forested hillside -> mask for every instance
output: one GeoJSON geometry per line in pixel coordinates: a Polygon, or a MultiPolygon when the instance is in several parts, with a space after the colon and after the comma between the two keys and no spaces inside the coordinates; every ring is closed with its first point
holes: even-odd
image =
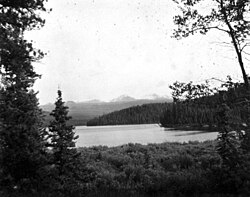
{"type": "MultiPolygon", "coordinates": [[[[110,113],[116,111],[140,105],[154,103],[172,102],[172,99],[165,98],[163,99],[136,99],[131,101],[125,100],[120,100],[114,99],[114,101],[110,102],[101,102],[97,101],[89,102],[76,102],[70,101],[66,102],[66,104],[69,108],[69,115],[73,118],[69,120],[69,123],[75,125],[75,126],[86,125],[87,121],[99,116],[110,113]]],[[[44,116],[46,126],[52,118],[49,115],[52,110],[53,110],[54,106],[54,104],[48,104],[40,106],[44,112],[44,116]]]]}
{"type": "Polygon", "coordinates": [[[87,126],[108,125],[114,125],[135,124],[144,124],[155,123],[159,123],[161,114],[163,113],[165,109],[172,105],[171,103],[155,103],[151,104],[144,104],[139,106],[132,107],[118,111],[113,112],[93,119],[87,122],[87,126]]]}
{"type": "Polygon", "coordinates": [[[173,103],[169,108],[165,109],[164,113],[162,114],[160,122],[162,126],[167,127],[188,125],[189,126],[200,127],[206,125],[210,127],[214,125],[218,124],[218,119],[216,114],[218,113],[218,103],[220,103],[220,98],[218,94],[213,95],[201,97],[202,98],[197,98],[193,100],[188,100],[176,102],[173,103]]]}
{"type": "Polygon", "coordinates": [[[212,108],[206,105],[195,105],[197,104],[190,105],[186,103],[174,103],[169,107],[165,110],[161,117],[160,122],[162,126],[166,127],[181,126],[185,125],[192,126],[197,126],[201,127],[205,125],[209,126],[210,127],[218,123],[217,116],[216,117],[217,109],[214,107],[212,108]]]}
{"type": "MultiPolygon", "coordinates": [[[[78,112],[80,113],[74,112],[76,113],[69,113],[69,116],[72,117],[68,122],[68,123],[73,125],[76,126],[86,125],[87,121],[95,117],[94,115],[90,115],[86,114],[83,112],[84,113],[78,112]]],[[[50,123],[51,120],[52,122],[53,117],[51,116],[50,115],[51,112],[45,111],[43,111],[43,121],[44,119],[43,123],[45,127],[46,126],[50,123]]]]}
{"type": "Polygon", "coordinates": [[[162,126],[167,127],[191,126],[193,128],[201,128],[205,126],[211,128],[216,128],[225,123],[221,119],[221,115],[225,109],[228,110],[228,115],[230,112],[230,124],[237,125],[241,121],[245,124],[247,117],[247,109],[240,106],[241,103],[245,103],[247,101],[244,97],[244,88],[243,84],[239,83],[232,84],[230,77],[229,81],[224,84],[222,84],[222,88],[225,87],[229,88],[224,90],[223,89],[219,90],[217,88],[217,92],[211,95],[200,97],[196,97],[197,91],[202,90],[205,95],[206,91],[201,89],[201,86],[199,87],[190,83],[180,88],[175,89],[173,95],[179,95],[179,99],[174,98],[175,102],[169,107],[165,109],[164,113],[162,114],[160,122],[162,126]],[[228,105],[228,109],[225,108],[223,104],[227,99],[230,103],[228,105]],[[231,105],[233,103],[237,98],[237,105],[231,105]],[[186,91],[188,94],[184,95],[186,91]]]}
{"type": "Polygon", "coordinates": [[[87,122],[87,126],[108,125],[113,125],[136,124],[144,124],[159,123],[165,127],[172,127],[184,125],[195,126],[209,125],[210,126],[217,124],[216,114],[217,112],[215,102],[217,97],[213,96],[213,97],[200,98],[199,100],[199,104],[193,103],[182,102],[174,103],[162,103],[146,104],[125,109],[106,114],[90,120],[87,122]],[[202,105],[201,103],[210,103],[209,105],[207,104],[202,105]]]}

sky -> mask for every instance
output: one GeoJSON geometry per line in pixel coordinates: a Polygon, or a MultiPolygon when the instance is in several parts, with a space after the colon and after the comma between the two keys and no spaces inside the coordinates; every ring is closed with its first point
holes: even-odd
{"type": "Polygon", "coordinates": [[[191,81],[200,83],[213,77],[223,79],[229,74],[235,79],[241,79],[241,72],[233,49],[223,46],[218,42],[228,41],[227,36],[217,32],[211,32],[205,36],[197,34],[188,38],[177,40],[172,37],[174,28],[173,17],[179,10],[172,1],[165,0],[50,0],[45,7],[52,8],[52,12],[42,15],[47,20],[43,29],[27,32],[26,38],[34,41],[35,46],[48,54],[34,65],[37,72],[43,77],[35,82],[34,89],[39,92],[38,97],[41,104],[53,103],[57,96],[58,87],[62,90],[64,100],[77,102],[95,99],[108,101],[121,95],[127,95],[137,98],[144,98],[148,95],[155,94],[162,96],[172,96],[168,86],[176,81],[187,82],[191,81]]]}

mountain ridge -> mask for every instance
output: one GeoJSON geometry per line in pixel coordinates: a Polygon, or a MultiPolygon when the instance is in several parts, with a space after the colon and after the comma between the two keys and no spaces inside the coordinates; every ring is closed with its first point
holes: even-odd
{"type": "MultiPolygon", "coordinates": [[[[135,106],[152,103],[161,103],[172,102],[172,99],[167,98],[161,99],[136,99],[124,100],[127,98],[131,98],[129,97],[120,97],[120,101],[119,99],[115,102],[105,102],[97,101],[97,100],[93,102],[79,102],[69,101],[65,102],[65,105],[69,107],[69,115],[73,117],[72,118],[71,123],[77,126],[80,125],[85,125],[87,121],[93,118],[106,114],[116,111],[124,109],[135,106]]],[[[54,109],[55,105],[50,103],[45,105],[40,105],[41,109],[46,112],[50,112],[54,109]]],[[[52,117],[47,116],[46,114],[45,119],[48,120],[52,117]]],[[[48,114],[50,113],[45,113],[48,114]]]]}
{"type": "Polygon", "coordinates": [[[138,100],[132,97],[127,95],[122,95],[116,98],[111,100],[110,102],[128,102],[138,100]]]}
{"type": "MultiPolygon", "coordinates": [[[[125,94],[123,95],[121,95],[108,101],[103,101],[98,99],[94,99],[83,101],[66,101],[65,104],[67,105],[82,104],[86,104],[91,103],[89,104],[106,103],[118,103],[123,102],[140,101],[160,101],[158,100],[162,101],[166,100],[168,102],[170,101],[171,103],[172,99],[170,97],[166,96],[160,96],[156,94],[150,94],[143,96],[145,97],[139,98],[135,98],[125,94]]],[[[53,105],[55,104],[50,102],[45,104],[40,105],[40,106],[44,106],[53,105]]]]}

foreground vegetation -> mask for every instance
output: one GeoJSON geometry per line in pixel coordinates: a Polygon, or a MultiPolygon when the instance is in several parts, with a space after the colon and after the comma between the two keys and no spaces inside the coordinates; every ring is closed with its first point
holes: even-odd
{"type": "Polygon", "coordinates": [[[88,173],[85,176],[85,182],[83,185],[86,191],[100,193],[100,192],[122,194],[132,194],[137,195],[137,193],[144,194],[163,194],[172,196],[185,195],[195,195],[220,193],[224,192],[218,188],[216,184],[220,183],[215,172],[219,169],[221,162],[219,155],[215,151],[216,142],[211,141],[202,143],[194,142],[184,144],[174,143],[152,144],[147,145],[131,144],[112,148],[104,147],[80,148],[82,159],[82,165],[88,173]]]}
{"type": "Polygon", "coordinates": [[[182,144],[178,143],[148,144],[150,145],[130,144],[113,148],[101,147],[83,148],[79,149],[82,157],[82,165],[88,173],[85,176],[85,182],[83,185],[86,191],[96,191],[98,193],[102,192],[106,193],[113,192],[119,194],[134,193],[146,194],[164,196],[201,196],[206,194],[211,196],[228,193],[238,195],[249,195],[250,190],[249,183],[245,182],[248,175],[240,175],[240,170],[233,173],[229,171],[225,171],[221,168],[222,164],[222,160],[216,151],[217,141],[208,141],[203,143],[191,142],[182,144]]]}
{"type": "MultiPolygon", "coordinates": [[[[87,196],[157,196],[232,196],[250,196],[249,174],[242,174],[241,168],[233,172],[223,170],[221,157],[216,150],[218,141],[207,141],[201,143],[197,142],[181,143],[169,143],[142,145],[140,144],[129,144],[117,147],[111,147],[101,146],[86,148],[79,148],[80,157],[75,168],[75,172],[64,177],[60,187],[58,187],[58,181],[57,177],[49,176],[44,178],[40,184],[47,185],[39,192],[30,196],[74,196],[78,197],[87,196]]],[[[12,193],[14,197],[16,193],[12,193]]],[[[21,196],[19,192],[17,196],[21,196]]]]}
{"type": "MultiPolygon", "coordinates": [[[[34,83],[40,76],[34,71],[33,62],[40,60],[44,55],[41,51],[34,48],[32,43],[24,38],[24,34],[27,30],[38,29],[44,25],[41,12],[48,11],[44,6],[45,0],[29,0],[17,1],[1,0],[0,5],[0,50],[1,60],[0,77],[1,81],[0,88],[0,196],[22,197],[33,196],[49,197],[54,196],[132,196],[146,195],[171,196],[218,196],[225,195],[250,196],[250,91],[248,80],[243,68],[242,55],[243,49],[247,46],[244,42],[246,37],[250,35],[249,22],[244,20],[244,12],[249,11],[248,0],[236,1],[220,0],[218,10],[212,10],[212,16],[201,17],[196,10],[190,13],[190,7],[201,1],[188,1],[184,3],[184,7],[188,6],[187,12],[183,9],[184,19],[180,16],[175,17],[175,23],[179,26],[176,36],[188,36],[189,32],[181,31],[182,26],[186,27],[188,19],[198,19],[200,23],[194,23],[193,27],[204,24],[202,33],[207,33],[209,21],[223,20],[229,28],[229,34],[232,38],[243,74],[244,84],[233,83],[230,79],[225,85],[228,90],[219,90],[214,93],[205,85],[198,85],[177,83],[172,87],[175,109],[166,116],[170,121],[172,117],[180,117],[180,110],[188,113],[194,109],[191,105],[201,105],[201,101],[212,95],[218,95],[219,100],[215,103],[218,108],[215,119],[219,133],[217,141],[200,143],[194,142],[186,144],[170,143],[146,145],[130,144],[113,148],[103,147],[81,148],[77,150],[74,143],[77,138],[73,130],[74,126],[69,124],[68,108],[62,100],[62,92],[58,90],[58,97],[55,103],[55,108],[50,115],[54,118],[49,123],[48,129],[43,126],[42,112],[33,88],[34,83]]],[[[197,115],[195,111],[194,120],[204,121],[201,117],[202,112],[197,115]]],[[[185,121],[181,117],[176,120],[185,121]]],[[[214,116],[209,111],[210,117],[214,116]]]]}

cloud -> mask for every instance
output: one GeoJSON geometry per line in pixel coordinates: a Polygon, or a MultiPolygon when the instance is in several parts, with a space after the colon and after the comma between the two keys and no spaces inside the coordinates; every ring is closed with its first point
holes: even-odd
{"type": "Polygon", "coordinates": [[[166,85],[166,82],[164,81],[159,81],[156,86],[158,87],[162,87],[166,85]]]}
{"type": "MultiPolygon", "coordinates": [[[[49,6],[54,9],[46,18],[45,27],[38,31],[32,31],[27,35],[37,42],[36,47],[50,52],[42,61],[42,66],[38,64],[37,71],[44,76],[35,85],[40,92],[39,97],[42,103],[53,102],[58,84],[62,84],[63,90],[68,99],[81,101],[91,99],[110,100],[114,95],[127,94],[131,96],[140,97],[146,94],[156,93],[160,95],[168,90],[167,86],[175,81],[194,81],[198,78],[209,78],[221,75],[225,76],[232,73],[240,74],[234,71],[240,69],[230,60],[221,59],[223,51],[208,42],[208,36],[192,36],[180,41],[171,38],[173,27],[173,16],[177,12],[171,5],[172,1],[162,0],[153,0],[135,1],[113,0],[104,1],[100,0],[62,0],[58,1],[50,1],[49,6]],[[207,50],[209,46],[214,50],[207,50]]],[[[209,37],[213,38],[214,34],[209,37]]]]}

